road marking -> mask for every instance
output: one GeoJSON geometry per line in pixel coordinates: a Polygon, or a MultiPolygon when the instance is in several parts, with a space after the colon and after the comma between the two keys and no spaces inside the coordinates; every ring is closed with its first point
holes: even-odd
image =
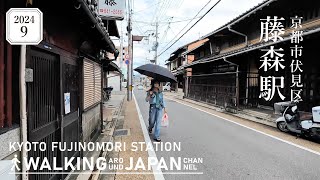
{"type": "Polygon", "coordinates": [[[299,145],[294,143],[277,137],[266,133],[255,129],[244,125],[239,123],[225,118],[207,111],[204,110],[193,106],[179,101],[171,98],[165,97],[165,98],[176,102],[189,107],[193,108],[211,115],[215,116],[219,118],[227,121],[238,125],[256,132],[272,138],[296,147],[304,150],[315,154],[320,156],[320,152],[316,151],[313,150],[299,145]]]}
{"type": "MultiPolygon", "coordinates": [[[[142,115],[138,104],[136,99],[134,93],[132,93],[134,101],[135,101],[136,106],[140,123],[143,133],[145,141],[147,144],[152,143],[148,132],[142,115]]],[[[155,179],[156,180],[165,180],[161,169],[158,169],[156,165],[153,165],[152,168],[155,179]]],[[[156,158],[157,158],[156,154],[152,145],[152,149],[148,148],[148,153],[149,157],[156,158]]]]}

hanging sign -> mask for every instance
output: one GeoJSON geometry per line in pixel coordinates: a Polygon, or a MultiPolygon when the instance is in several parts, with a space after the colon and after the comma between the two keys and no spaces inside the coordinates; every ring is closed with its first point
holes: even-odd
{"type": "Polygon", "coordinates": [[[125,0],[99,0],[98,7],[99,11],[99,15],[100,15],[102,19],[109,19],[122,20],[124,19],[125,11],[125,0]]]}

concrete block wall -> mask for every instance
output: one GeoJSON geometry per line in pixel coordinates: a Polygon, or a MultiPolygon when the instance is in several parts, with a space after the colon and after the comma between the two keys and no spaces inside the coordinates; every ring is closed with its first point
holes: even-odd
{"type": "MultiPolygon", "coordinates": [[[[1,134],[0,137],[0,160],[8,159],[11,160],[15,152],[9,151],[9,142],[20,142],[20,128],[16,128],[11,130],[10,130],[5,133],[1,134]]],[[[20,152],[18,152],[17,154],[19,157],[20,152]]],[[[15,146],[16,148],[18,147],[16,146],[15,146]]]]}
{"type": "Polygon", "coordinates": [[[100,104],[87,111],[82,114],[82,120],[83,138],[83,142],[89,142],[91,139],[91,134],[98,129],[100,129],[101,124],[100,111],[100,104]]]}

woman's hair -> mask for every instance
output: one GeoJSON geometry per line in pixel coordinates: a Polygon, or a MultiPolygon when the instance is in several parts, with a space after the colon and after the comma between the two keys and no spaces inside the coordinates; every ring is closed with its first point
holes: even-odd
{"type": "MultiPolygon", "coordinates": [[[[157,83],[160,85],[160,82],[156,80],[151,80],[151,88],[146,92],[152,91],[154,88],[154,84],[157,83]]],[[[159,88],[159,90],[160,90],[160,89],[159,88]]]]}

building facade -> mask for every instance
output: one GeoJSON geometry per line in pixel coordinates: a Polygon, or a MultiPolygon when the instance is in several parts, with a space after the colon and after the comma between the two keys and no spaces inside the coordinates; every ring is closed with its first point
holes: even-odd
{"type": "MultiPolygon", "coordinates": [[[[63,166],[63,157],[83,157],[86,152],[76,151],[51,151],[51,142],[86,142],[93,141],[100,135],[102,126],[102,97],[103,71],[108,71],[103,66],[108,63],[107,51],[116,55],[120,54],[108,35],[117,35],[116,22],[103,21],[98,16],[97,1],[45,1],[35,0],[31,1],[19,0],[5,0],[0,2],[0,102],[0,135],[1,147],[0,160],[11,160],[16,154],[22,162],[21,156],[48,158],[51,164],[54,156],[58,158],[57,166],[63,166]],[[43,41],[38,45],[30,46],[11,46],[5,39],[5,15],[9,8],[25,8],[27,3],[28,8],[38,8],[42,11],[44,19],[43,23],[44,29],[43,41]],[[8,142],[27,142],[45,142],[48,149],[44,152],[38,150],[27,152],[10,152],[8,142]],[[25,72],[26,76],[19,76],[25,72]]],[[[29,174],[29,179],[63,179],[67,176],[69,171],[58,174],[48,170],[30,170],[30,172],[39,172],[47,174],[29,174]]]]}
{"type": "Polygon", "coordinates": [[[188,65],[194,61],[195,57],[193,54],[189,53],[190,52],[206,43],[209,40],[205,38],[206,39],[197,40],[180,47],[172,53],[171,53],[170,57],[166,62],[167,68],[175,75],[177,79],[177,83],[173,84],[173,87],[177,92],[179,89],[184,92],[188,89],[187,81],[188,83],[187,78],[192,75],[192,68],[188,68],[184,69],[184,66],[188,65]]]}
{"type": "Polygon", "coordinates": [[[183,69],[192,68],[192,75],[187,79],[188,91],[184,93],[186,97],[196,100],[220,106],[231,109],[240,110],[244,108],[258,107],[261,108],[272,109],[275,102],[286,101],[290,101],[290,88],[292,81],[292,74],[290,70],[291,61],[290,50],[294,45],[291,41],[292,29],[292,17],[302,17],[301,27],[297,28],[298,31],[303,31],[302,35],[303,41],[298,45],[303,47],[303,54],[299,59],[303,64],[304,70],[301,75],[301,81],[304,87],[300,97],[304,100],[299,103],[299,108],[304,111],[311,111],[311,107],[319,105],[320,96],[319,87],[319,66],[317,44],[319,40],[320,22],[320,2],[309,1],[302,4],[301,2],[285,0],[281,1],[266,0],[238,17],[229,22],[220,28],[205,36],[209,40],[202,45],[192,50],[184,53],[188,55],[194,55],[194,62],[182,66],[183,69]],[[281,36],[284,39],[274,42],[261,40],[261,23],[263,19],[267,19],[268,16],[274,18],[275,16],[284,18],[281,23],[283,24],[284,32],[281,36]],[[276,94],[273,99],[267,101],[260,97],[260,76],[277,76],[285,78],[285,82],[279,91],[285,98],[284,100],[276,94]],[[276,49],[284,48],[284,62],[282,62],[286,69],[277,71],[273,70],[264,71],[261,67],[262,63],[261,58],[265,53],[265,49],[270,49],[271,45],[276,49]]]}

